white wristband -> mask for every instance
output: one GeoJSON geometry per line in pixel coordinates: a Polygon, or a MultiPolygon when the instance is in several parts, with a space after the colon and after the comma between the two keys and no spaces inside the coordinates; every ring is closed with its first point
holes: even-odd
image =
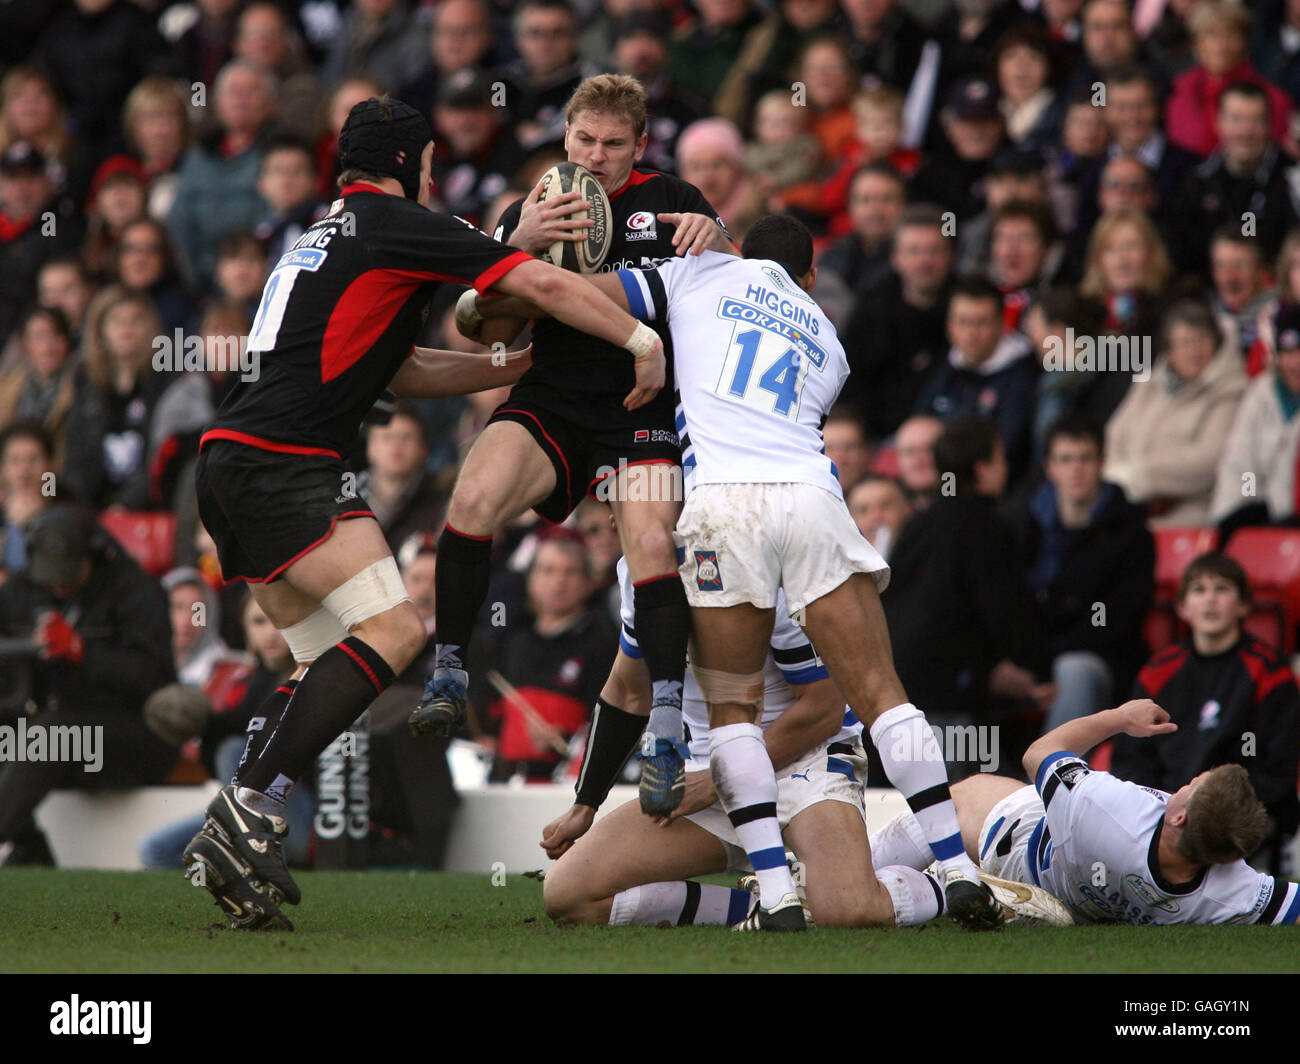
{"type": "Polygon", "coordinates": [[[639,322],[633,332],[623,346],[634,355],[634,360],[639,360],[650,354],[660,342],[658,334],[645,323],[639,322]]]}
{"type": "Polygon", "coordinates": [[[458,326],[465,335],[472,335],[484,321],[476,306],[477,292],[471,287],[465,291],[458,299],[455,312],[456,320],[458,326]]]}

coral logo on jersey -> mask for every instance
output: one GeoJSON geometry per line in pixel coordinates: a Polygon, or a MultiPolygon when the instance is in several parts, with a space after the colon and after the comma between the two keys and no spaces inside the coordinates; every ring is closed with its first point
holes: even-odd
{"type": "Polygon", "coordinates": [[[723,583],[721,578],[716,550],[693,550],[697,570],[696,579],[698,588],[702,591],[718,591],[723,590],[723,583]]]}
{"type": "Polygon", "coordinates": [[[632,214],[627,220],[628,230],[624,238],[629,241],[657,239],[656,217],[653,213],[645,211],[639,211],[632,214]]]}
{"type": "MultiPolygon", "coordinates": [[[[786,315],[787,321],[747,301],[725,296],[719,303],[717,314],[719,318],[750,324],[777,334],[798,350],[811,365],[820,371],[827,363],[827,353],[810,337],[819,329],[814,313],[785,300],[773,297],[773,310],[778,314],[786,315]]],[[[747,296],[761,298],[767,290],[751,285],[747,296]]]]}
{"type": "Polygon", "coordinates": [[[650,435],[648,430],[635,430],[634,435],[634,443],[644,443],[649,442],[650,435]]]}

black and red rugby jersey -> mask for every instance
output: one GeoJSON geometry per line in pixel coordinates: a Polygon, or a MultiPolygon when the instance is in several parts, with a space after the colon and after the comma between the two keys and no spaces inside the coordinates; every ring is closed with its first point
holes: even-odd
{"type": "MultiPolygon", "coordinates": [[[[592,427],[607,427],[612,419],[672,425],[675,419],[669,330],[663,322],[648,322],[662,338],[668,363],[667,386],[648,405],[629,415],[620,403],[635,385],[635,369],[628,351],[550,318],[536,321],[532,341],[532,365],[516,387],[518,392],[545,402],[553,394],[553,405],[592,427]]],[[[704,215],[722,225],[721,218],[697,188],[675,176],[634,168],[626,184],[610,195],[612,236],[610,248],[599,272],[635,267],[675,255],[672,240],[676,226],[657,221],[658,213],[695,213],[704,215]]],[[[508,206],[497,223],[495,239],[506,242],[519,223],[523,199],[508,206]]]]}
{"type": "Polygon", "coordinates": [[[435,213],[406,198],[384,193],[368,184],[347,185],[326,216],[309,227],[271,270],[249,337],[249,350],[259,352],[257,379],[236,383],[201,442],[224,438],[278,452],[344,455],[349,451],[365,415],[409,356],[439,282],[473,285],[480,293],[531,256],[493,240],[455,216],[435,213]]]}

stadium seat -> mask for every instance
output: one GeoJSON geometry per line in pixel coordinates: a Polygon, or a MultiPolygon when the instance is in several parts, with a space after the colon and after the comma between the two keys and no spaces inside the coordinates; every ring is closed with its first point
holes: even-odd
{"type": "Polygon", "coordinates": [[[1155,588],[1157,601],[1173,602],[1177,597],[1178,586],[1183,572],[1191,561],[1201,554],[1215,549],[1217,545],[1217,530],[1213,528],[1179,527],[1152,529],[1155,545],[1155,588]]]}
{"type": "Polygon", "coordinates": [[[1154,655],[1176,642],[1182,637],[1184,626],[1177,616],[1171,604],[1167,602],[1162,602],[1151,607],[1144,624],[1143,634],[1150,654],[1154,655]]]}
{"type": "Polygon", "coordinates": [[[1300,529],[1246,528],[1237,531],[1232,537],[1225,552],[1243,566],[1256,594],[1262,593],[1283,603],[1292,616],[1300,616],[1300,529]]]}
{"type": "Polygon", "coordinates": [[[1113,740],[1107,740],[1096,747],[1091,753],[1089,760],[1090,767],[1095,771],[1104,772],[1109,771],[1112,759],[1113,749],[1113,740]]]}
{"type": "Polygon", "coordinates": [[[167,512],[127,511],[109,511],[100,515],[100,523],[143,568],[152,575],[161,576],[173,566],[175,553],[174,542],[176,527],[176,515],[167,512]]]}
{"type": "Polygon", "coordinates": [[[1245,571],[1255,599],[1255,607],[1245,623],[1248,630],[1260,638],[1275,645],[1287,656],[1296,650],[1295,629],[1300,620],[1300,529],[1246,528],[1237,531],[1228,543],[1226,553],[1237,561],[1245,571]]]}
{"type": "Polygon", "coordinates": [[[1242,624],[1246,632],[1282,653],[1288,656],[1294,652],[1294,640],[1288,636],[1288,628],[1294,629],[1294,623],[1289,623],[1287,614],[1278,603],[1256,603],[1242,624]]]}

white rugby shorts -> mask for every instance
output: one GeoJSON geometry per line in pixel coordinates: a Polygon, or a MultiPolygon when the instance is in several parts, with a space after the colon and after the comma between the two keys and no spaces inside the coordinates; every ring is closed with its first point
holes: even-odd
{"type": "Polygon", "coordinates": [[[1028,843],[1038,823],[1045,815],[1045,808],[1035,786],[1027,785],[1008,795],[993,806],[982,825],[979,838],[979,867],[992,875],[1001,878],[1029,884],[1035,883],[1028,870],[1028,843]]]}
{"type": "MultiPolygon", "coordinates": [[[[868,766],[867,755],[860,744],[839,739],[823,743],[778,773],[777,820],[782,831],[800,813],[821,802],[832,801],[852,805],[864,819],[863,790],[868,766]]],[[[720,802],[685,817],[719,839],[727,853],[728,872],[743,873],[752,871],[748,856],[720,802]]],[[[687,771],[708,770],[708,762],[693,759],[685,765],[687,771]]]]}
{"type": "Polygon", "coordinates": [[[857,572],[871,573],[880,592],[887,586],[890,572],[885,561],[859,531],[842,499],[818,486],[802,483],[725,483],[694,486],[677,524],[676,545],[684,551],[680,568],[691,607],[726,607],[748,602],[760,608],[774,608],[778,586],[784,588],[789,614],[795,616],[810,603],[834,590],[857,572]]]}

